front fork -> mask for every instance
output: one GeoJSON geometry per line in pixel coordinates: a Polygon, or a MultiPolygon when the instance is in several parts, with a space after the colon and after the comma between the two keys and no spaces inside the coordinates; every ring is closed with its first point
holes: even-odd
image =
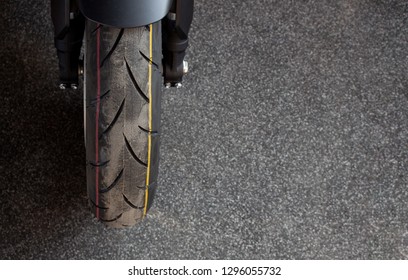
{"type": "MultiPolygon", "coordinates": [[[[54,27],[54,41],[57,52],[59,62],[60,84],[60,89],[70,88],[77,89],[78,85],[78,78],[82,71],[82,62],[79,57],[81,49],[85,25],[85,19],[80,11],[76,0],[51,0],[51,15],[54,27]]],[[[174,0],[171,8],[167,16],[162,19],[163,27],[163,69],[164,83],[166,87],[180,87],[182,83],[182,78],[188,69],[188,64],[184,59],[188,43],[188,35],[193,15],[193,4],[194,0],[174,0]]]]}
{"type": "Polygon", "coordinates": [[[166,88],[173,87],[181,87],[183,75],[188,72],[188,63],[184,59],[188,45],[188,35],[193,16],[193,8],[194,0],[175,0],[167,16],[162,20],[163,26],[163,68],[164,84],[166,88]]]}
{"type": "Polygon", "coordinates": [[[70,0],[51,0],[51,15],[54,27],[54,43],[57,50],[57,54],[59,62],[60,84],[60,89],[70,88],[77,89],[79,72],[82,66],[82,63],[79,58],[82,44],[85,25],[85,18],[80,12],[76,1],[70,0]]]}

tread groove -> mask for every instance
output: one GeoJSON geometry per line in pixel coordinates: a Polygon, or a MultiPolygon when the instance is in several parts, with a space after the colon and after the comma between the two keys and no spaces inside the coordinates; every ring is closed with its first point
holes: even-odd
{"type": "Polygon", "coordinates": [[[102,67],[107,59],[109,59],[111,55],[112,55],[119,43],[123,35],[124,31],[124,29],[122,28],[119,33],[111,49],[108,53],[104,58],[100,64],[100,67],[102,67]]]}
{"type": "Polygon", "coordinates": [[[93,206],[103,210],[108,210],[109,208],[96,205],[96,203],[90,199],[89,198],[90,202],[94,205],[93,206]]]}
{"type": "Polygon", "coordinates": [[[112,183],[112,184],[109,185],[109,187],[102,189],[99,190],[100,193],[105,193],[109,191],[117,185],[117,184],[120,180],[123,174],[124,169],[122,169],[119,174],[112,183]]]}
{"type": "Polygon", "coordinates": [[[90,161],[88,162],[91,166],[98,167],[102,167],[108,164],[109,163],[109,159],[108,161],[95,163],[95,162],[90,161]]]}
{"type": "Polygon", "coordinates": [[[137,157],[137,156],[134,152],[132,148],[125,135],[123,133],[123,135],[127,149],[131,155],[137,162],[146,167],[147,167],[147,163],[145,163],[137,157]]]}
{"type": "Polygon", "coordinates": [[[133,84],[137,91],[144,100],[148,103],[149,103],[149,99],[143,92],[139,86],[136,80],[128,63],[126,59],[127,58],[124,58],[128,74],[133,84]]]}
{"type": "Polygon", "coordinates": [[[104,26],[102,24],[98,24],[97,26],[91,33],[93,36],[95,34],[97,30],[102,28],[104,26]]]}
{"type": "MultiPolygon", "coordinates": [[[[92,106],[95,106],[98,100],[98,98],[93,98],[95,99],[90,100],[89,105],[86,107],[88,108],[92,106]]],[[[105,97],[110,93],[110,90],[107,91],[99,97],[99,100],[101,100],[105,97]]]]}
{"type": "Polygon", "coordinates": [[[123,110],[124,105],[125,101],[125,98],[124,98],[115,116],[112,121],[104,131],[100,134],[99,138],[100,140],[102,136],[108,132],[109,132],[116,122],[120,115],[123,110]]]}
{"type": "Polygon", "coordinates": [[[151,135],[152,136],[157,136],[160,134],[156,131],[151,131],[142,127],[139,125],[138,127],[144,132],[151,135]]]}
{"type": "Polygon", "coordinates": [[[122,193],[125,202],[131,207],[135,209],[143,209],[144,207],[145,206],[140,207],[136,206],[132,203],[131,203],[127,197],[123,194],[122,193]]]}
{"type": "Polygon", "coordinates": [[[104,219],[100,218],[101,221],[106,222],[113,222],[119,219],[120,219],[123,214],[122,212],[121,214],[116,217],[117,218],[111,219],[104,219]]]}
{"type": "Polygon", "coordinates": [[[148,62],[155,66],[157,68],[159,68],[158,64],[154,62],[149,58],[142,52],[139,50],[139,52],[144,59],[148,62]]]}

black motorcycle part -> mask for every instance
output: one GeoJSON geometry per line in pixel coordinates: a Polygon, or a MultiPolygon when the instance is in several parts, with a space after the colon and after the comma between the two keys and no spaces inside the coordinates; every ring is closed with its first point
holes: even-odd
{"type": "Polygon", "coordinates": [[[79,0],[80,8],[84,16],[95,22],[105,25],[121,28],[140,27],[158,21],[167,15],[172,3],[172,0],[96,0],[79,0]]]}
{"type": "Polygon", "coordinates": [[[163,39],[163,57],[164,83],[172,86],[181,83],[184,72],[183,69],[183,62],[188,44],[188,35],[193,16],[193,10],[194,0],[175,0],[167,17],[163,19],[163,26],[164,30],[163,39]]]}
{"type": "Polygon", "coordinates": [[[51,0],[51,15],[54,27],[54,41],[59,61],[60,83],[63,88],[76,87],[78,84],[79,58],[85,25],[85,19],[80,12],[75,0],[51,0]]]}

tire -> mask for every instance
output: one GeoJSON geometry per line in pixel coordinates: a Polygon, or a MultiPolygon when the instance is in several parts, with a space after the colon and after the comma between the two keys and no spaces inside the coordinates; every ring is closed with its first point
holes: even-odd
{"type": "Polygon", "coordinates": [[[120,228],[132,226],[144,218],[152,203],[157,184],[159,156],[160,114],[162,79],[160,69],[162,54],[161,22],[158,22],[145,27],[122,29],[104,26],[87,20],[85,32],[85,93],[84,97],[86,158],[87,162],[87,190],[91,208],[97,219],[103,222],[109,227],[120,228]]]}

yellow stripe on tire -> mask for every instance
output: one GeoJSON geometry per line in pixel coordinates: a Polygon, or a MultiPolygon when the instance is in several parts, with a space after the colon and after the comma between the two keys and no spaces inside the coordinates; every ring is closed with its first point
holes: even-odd
{"type": "Polygon", "coordinates": [[[153,106],[152,91],[152,71],[153,51],[152,47],[153,35],[152,37],[153,31],[153,27],[151,23],[149,26],[149,60],[150,60],[148,68],[148,85],[149,107],[149,122],[148,145],[147,168],[146,177],[146,181],[145,200],[144,211],[143,215],[146,216],[148,205],[148,199],[149,193],[148,189],[150,182],[151,157],[151,147],[152,149],[151,140],[151,131],[153,131],[152,126],[152,110],[153,106]]]}

